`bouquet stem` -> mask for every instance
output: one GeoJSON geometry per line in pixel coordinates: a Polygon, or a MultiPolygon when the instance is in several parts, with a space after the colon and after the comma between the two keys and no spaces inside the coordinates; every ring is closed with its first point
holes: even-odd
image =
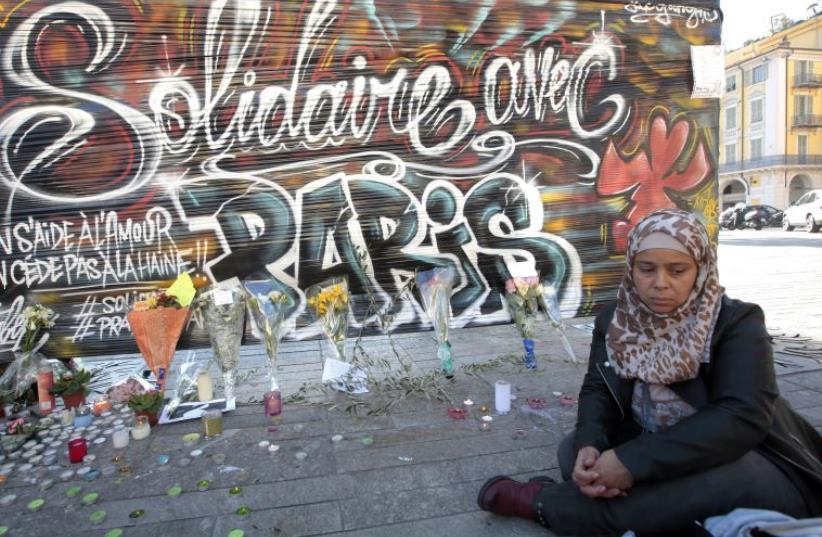
{"type": "Polygon", "coordinates": [[[223,378],[224,392],[224,396],[227,403],[234,400],[235,396],[235,382],[236,374],[235,376],[236,369],[232,369],[230,370],[222,372],[223,378]]]}
{"type": "Polygon", "coordinates": [[[527,338],[523,338],[523,344],[525,352],[524,359],[525,367],[528,369],[536,369],[537,365],[534,349],[534,340],[527,338]]]}
{"type": "Polygon", "coordinates": [[[437,353],[439,360],[440,358],[442,372],[448,377],[454,376],[454,369],[451,345],[447,340],[439,344],[437,353]]]}

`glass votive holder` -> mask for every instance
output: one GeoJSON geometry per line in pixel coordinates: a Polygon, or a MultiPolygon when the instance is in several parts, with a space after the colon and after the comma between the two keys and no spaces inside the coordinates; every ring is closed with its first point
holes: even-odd
{"type": "Polygon", "coordinates": [[[264,411],[266,416],[272,419],[273,422],[277,422],[281,420],[283,407],[282,406],[282,394],[280,390],[273,390],[264,394],[264,411]]]}
{"type": "Polygon", "coordinates": [[[113,447],[117,449],[121,449],[127,447],[129,443],[129,431],[126,429],[117,429],[112,434],[112,439],[113,447]]]}
{"type": "Polygon", "coordinates": [[[221,435],[223,431],[222,420],[222,414],[220,410],[208,410],[203,413],[202,418],[203,433],[206,438],[215,437],[221,435]]]}
{"type": "Polygon", "coordinates": [[[86,427],[90,426],[93,420],[93,416],[90,408],[86,405],[81,405],[76,408],[74,417],[73,422],[74,427],[79,428],[86,427]]]}
{"type": "Polygon", "coordinates": [[[140,415],[135,417],[135,423],[131,430],[132,437],[136,440],[146,439],[150,434],[150,429],[151,431],[149,420],[147,416],[140,415]]]}
{"type": "Polygon", "coordinates": [[[487,415],[482,417],[479,421],[479,430],[483,432],[490,432],[492,428],[492,424],[493,418],[487,415]]]}
{"type": "Polygon", "coordinates": [[[81,463],[88,452],[87,443],[85,439],[81,437],[69,440],[68,445],[68,455],[71,463],[81,463]]]}

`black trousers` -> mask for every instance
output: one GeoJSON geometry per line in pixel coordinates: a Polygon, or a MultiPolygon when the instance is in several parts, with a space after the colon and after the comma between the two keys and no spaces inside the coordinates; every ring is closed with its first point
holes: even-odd
{"type": "Polygon", "coordinates": [[[695,522],[712,516],[725,514],[740,507],[774,510],[798,518],[807,518],[810,514],[800,492],[790,479],[776,466],[757,452],[751,451],[734,462],[699,473],[666,481],[635,485],[626,496],[613,499],[592,499],[584,496],[570,479],[575,461],[572,432],[561,443],[557,452],[564,483],[546,486],[535,498],[535,507],[541,522],[559,535],[620,535],[629,529],[641,534],[673,535],[686,533],[695,522]]]}

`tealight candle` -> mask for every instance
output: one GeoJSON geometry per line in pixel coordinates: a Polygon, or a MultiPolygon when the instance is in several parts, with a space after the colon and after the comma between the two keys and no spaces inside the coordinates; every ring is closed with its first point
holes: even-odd
{"type": "Polygon", "coordinates": [[[483,416],[479,423],[479,430],[485,432],[491,431],[491,424],[494,419],[490,416],[483,416]]]}
{"type": "Polygon", "coordinates": [[[146,439],[150,434],[150,425],[147,416],[136,416],[135,426],[131,430],[132,437],[136,440],[146,439]]]}
{"type": "Polygon", "coordinates": [[[213,383],[209,371],[205,370],[198,373],[197,380],[197,386],[198,400],[202,402],[211,401],[213,398],[213,383]]]}

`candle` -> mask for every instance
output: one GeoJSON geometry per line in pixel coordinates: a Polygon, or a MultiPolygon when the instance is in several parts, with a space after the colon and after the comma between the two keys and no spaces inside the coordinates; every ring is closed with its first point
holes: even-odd
{"type": "Polygon", "coordinates": [[[112,407],[112,403],[105,399],[101,399],[93,402],[93,412],[95,416],[101,416],[105,412],[110,411],[112,407]]]}
{"type": "Polygon", "coordinates": [[[136,440],[146,439],[150,434],[150,425],[147,416],[137,416],[135,422],[135,426],[131,430],[132,437],[136,440]]]}
{"type": "Polygon", "coordinates": [[[50,365],[47,364],[40,367],[37,372],[37,380],[39,407],[39,411],[43,414],[51,413],[55,408],[55,396],[49,392],[54,384],[54,378],[53,371],[50,365]]]}
{"type": "Polygon", "coordinates": [[[509,382],[502,380],[498,380],[495,384],[495,407],[498,414],[503,415],[507,414],[511,408],[511,386],[509,382]]]}
{"type": "Polygon", "coordinates": [[[68,452],[70,463],[81,463],[86,455],[87,453],[87,444],[85,439],[81,437],[71,439],[68,443],[68,452]]]}
{"type": "Polygon", "coordinates": [[[73,424],[74,416],[75,414],[74,409],[64,409],[61,415],[61,424],[64,426],[68,426],[73,424]]]}
{"type": "Polygon", "coordinates": [[[490,416],[483,416],[479,423],[479,427],[480,431],[487,432],[491,431],[491,424],[494,419],[490,416]]]}
{"type": "Polygon", "coordinates": [[[93,416],[88,406],[84,405],[81,405],[76,408],[73,423],[76,428],[88,427],[92,424],[93,416]]]}
{"type": "Polygon", "coordinates": [[[129,443],[129,434],[128,430],[124,429],[120,429],[112,432],[112,440],[114,448],[121,449],[127,447],[129,443]]]}
{"type": "Polygon", "coordinates": [[[218,410],[210,410],[204,412],[202,416],[203,433],[205,437],[213,437],[221,435],[223,430],[222,425],[222,413],[218,410]]]}
{"type": "Polygon", "coordinates": [[[211,401],[213,398],[213,383],[209,371],[205,370],[206,371],[200,371],[197,378],[197,386],[198,400],[202,402],[211,401]]]}
{"type": "Polygon", "coordinates": [[[279,422],[282,418],[282,395],[280,390],[273,390],[264,394],[264,407],[265,415],[273,419],[271,421],[279,422]]]}

